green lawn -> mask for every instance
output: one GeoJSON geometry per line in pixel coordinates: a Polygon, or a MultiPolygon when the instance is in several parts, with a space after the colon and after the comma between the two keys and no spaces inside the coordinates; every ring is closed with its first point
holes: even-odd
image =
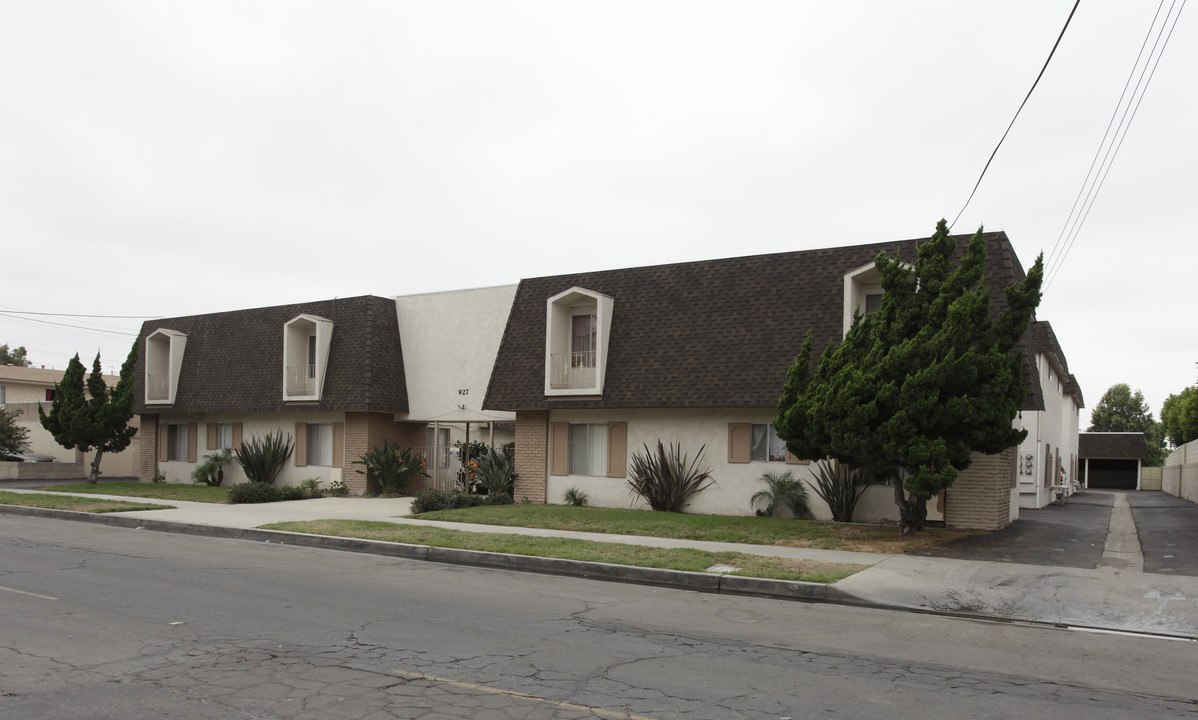
{"type": "Polygon", "coordinates": [[[666,549],[568,539],[472,532],[371,521],[327,520],[323,521],[274,523],[262,527],[270,529],[392,542],[607,563],[645,567],[702,572],[717,564],[731,565],[739,570],[728,574],[823,583],[833,583],[863,569],[865,565],[790,560],[727,552],[715,553],[689,549],[666,549]]]}
{"type": "Polygon", "coordinates": [[[228,488],[199,485],[164,483],[115,482],[94,484],[78,483],[41,488],[47,491],[117,495],[131,497],[141,497],[168,500],[177,500],[216,503],[226,503],[228,499],[228,488]]]}
{"type": "Polygon", "coordinates": [[[532,504],[517,504],[501,506],[482,506],[457,510],[436,511],[419,515],[420,519],[525,527],[755,544],[900,554],[911,549],[941,545],[971,534],[966,532],[929,529],[911,536],[901,537],[896,526],[863,525],[750,516],[726,516],[670,513],[640,510],[532,504]]]}
{"type": "Polygon", "coordinates": [[[101,499],[93,499],[45,494],[16,493],[0,491],[0,504],[30,507],[69,510],[82,512],[99,513],[144,510],[170,509],[172,506],[101,499]]]}

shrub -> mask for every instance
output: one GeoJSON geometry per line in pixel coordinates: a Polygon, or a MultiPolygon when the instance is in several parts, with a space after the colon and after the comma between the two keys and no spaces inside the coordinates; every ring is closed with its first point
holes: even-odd
{"type": "Polygon", "coordinates": [[[661,511],[680,512],[693,496],[715,484],[708,470],[698,470],[706,446],[701,447],[694,461],[688,463],[688,458],[681,451],[681,447],[672,443],[668,452],[658,440],[656,453],[651,452],[645,444],[645,454],[637,452],[632,455],[628,483],[633,493],[648,502],[653,510],[661,511]]]}
{"type": "Polygon", "coordinates": [[[778,516],[780,511],[785,508],[790,510],[794,518],[803,519],[813,519],[814,517],[809,505],[810,501],[807,484],[795,478],[792,471],[788,470],[782,473],[775,471],[766,471],[757,480],[767,485],[767,489],[760,490],[751,497],[751,507],[763,499],[767,504],[765,510],[757,513],[769,516],[778,516]]]}
{"type": "Polygon", "coordinates": [[[327,492],[328,495],[334,497],[343,497],[349,495],[349,489],[342,480],[338,479],[331,482],[327,492]]]}
{"type": "Polygon", "coordinates": [[[279,489],[267,483],[250,481],[231,486],[228,490],[229,494],[229,504],[241,504],[273,502],[281,500],[279,489]]]}
{"type": "Polygon", "coordinates": [[[151,479],[151,482],[156,484],[165,483],[166,479],[161,470],[156,470],[154,474],[151,479]]]}
{"type": "Polygon", "coordinates": [[[487,446],[473,463],[476,485],[489,493],[506,493],[510,495],[513,491],[516,477],[514,461],[514,450],[510,451],[506,448],[499,451],[487,446]]]}
{"type": "Polygon", "coordinates": [[[314,499],[323,497],[324,493],[320,488],[321,480],[317,478],[310,478],[303,481],[300,486],[304,491],[307,497],[307,498],[314,499]]]}
{"type": "Polygon", "coordinates": [[[284,485],[272,488],[278,492],[278,500],[283,501],[304,500],[310,497],[308,492],[305,488],[301,486],[284,485]]]}
{"type": "Polygon", "coordinates": [[[275,481],[293,452],[293,441],[289,434],[284,441],[283,432],[277,434],[269,433],[261,439],[256,435],[242,443],[241,447],[232,452],[245,473],[248,481],[270,485],[275,481]]]}
{"type": "Polygon", "coordinates": [[[864,475],[859,469],[851,468],[845,464],[825,460],[818,463],[815,490],[816,494],[828,504],[835,521],[842,522],[851,522],[856,506],[868,488],[864,475]]]}
{"type": "Polygon", "coordinates": [[[223,467],[232,461],[232,450],[225,448],[214,454],[206,455],[201,463],[196,466],[192,473],[193,484],[205,484],[211,487],[220,486],[224,476],[223,467]]]}
{"type": "Polygon", "coordinates": [[[404,493],[412,479],[419,476],[427,476],[423,461],[415,457],[411,448],[402,449],[397,446],[391,446],[388,440],[382,447],[375,447],[351,464],[363,465],[366,470],[356,470],[360,474],[365,474],[378,485],[382,493],[400,495],[404,493]]]}
{"type": "Polygon", "coordinates": [[[456,509],[472,507],[483,505],[494,505],[513,504],[513,499],[510,494],[501,492],[491,493],[487,495],[473,495],[456,490],[450,491],[444,491],[433,489],[427,489],[417,494],[411,505],[411,514],[418,514],[442,510],[456,509]]]}
{"type": "Polygon", "coordinates": [[[564,495],[564,502],[575,507],[582,507],[588,505],[589,495],[575,486],[568,489],[564,495]]]}

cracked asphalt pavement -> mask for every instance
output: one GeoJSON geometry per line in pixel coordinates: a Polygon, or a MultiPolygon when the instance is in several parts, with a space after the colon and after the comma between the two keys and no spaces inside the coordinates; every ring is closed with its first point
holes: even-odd
{"type": "Polygon", "coordinates": [[[273,544],[155,533],[43,519],[0,516],[0,718],[187,718],[220,720],[236,718],[473,718],[874,718],[1043,717],[1067,718],[1198,717],[1198,690],[1190,678],[1193,642],[1077,632],[880,610],[720,595],[447,565],[273,544]]]}

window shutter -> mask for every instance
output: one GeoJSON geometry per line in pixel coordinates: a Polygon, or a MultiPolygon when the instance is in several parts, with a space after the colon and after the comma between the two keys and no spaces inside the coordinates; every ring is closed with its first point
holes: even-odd
{"type": "Polygon", "coordinates": [[[568,474],[568,443],[569,427],[568,423],[550,423],[550,475],[563,476],[568,474]]]}
{"type": "Polygon", "coordinates": [[[810,461],[808,460],[801,459],[796,456],[787,449],[786,454],[786,464],[809,464],[810,461]]]}
{"type": "Polygon", "coordinates": [[[750,459],[751,439],[751,423],[728,423],[728,463],[748,463],[750,459]]]}
{"type": "Polygon", "coordinates": [[[294,454],[293,452],[294,465],[297,467],[307,467],[306,455],[307,423],[297,423],[295,425],[294,454]]]}
{"type": "Polygon", "coordinates": [[[169,426],[166,424],[158,424],[158,461],[163,462],[168,461],[168,446],[169,426]]]}
{"type": "Polygon", "coordinates": [[[622,478],[626,476],[627,434],[627,422],[613,422],[607,424],[607,477],[622,478]]]}
{"type": "Polygon", "coordinates": [[[198,423],[190,423],[186,425],[187,431],[187,462],[192,463],[197,462],[198,427],[198,423]]]}
{"type": "Polygon", "coordinates": [[[207,435],[206,448],[208,450],[215,450],[217,446],[219,426],[220,425],[210,422],[206,424],[206,431],[207,435]]]}
{"type": "Polygon", "coordinates": [[[332,454],[332,464],[335,468],[344,466],[344,423],[333,423],[332,454]]]}
{"type": "Polygon", "coordinates": [[[242,441],[243,423],[232,423],[232,449],[235,450],[241,449],[242,441]]]}

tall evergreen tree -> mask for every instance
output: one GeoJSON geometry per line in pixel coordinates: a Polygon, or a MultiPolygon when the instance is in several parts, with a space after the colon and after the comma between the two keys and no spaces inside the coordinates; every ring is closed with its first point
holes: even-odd
{"type": "Polygon", "coordinates": [[[989,313],[990,292],[984,280],[986,250],[982,229],[971,239],[960,262],[954,260],[959,247],[941,219],[933,236],[919,247],[913,269],[880,253],[874,264],[882,277],[883,299],[879,310],[866,316],[857,315],[843,342],[829,344],[812,373],[810,333],[789,373],[773,425],[791,452],[803,459],[831,459],[868,470],[875,478],[893,478],[903,534],[923,529],[927,501],[954,483],[959,473],[970,465],[972,452],[996,453],[1021,442],[1027,433],[1011,426],[1025,395],[1020,356],[1014,350],[1040,300],[1042,255],[1023,281],[1005,289],[1007,306],[993,322],[989,313]]]}
{"type": "Polygon", "coordinates": [[[135,344],[122,367],[117,386],[110,392],[103,378],[99,353],[95,358],[91,374],[86,381],[87,393],[84,392],[84,368],[77,353],[70,361],[62,379],[55,387],[55,396],[48,414],[39,405],[39,416],[42,424],[53,436],[56,442],[68,449],[77,448],[83,452],[96,451],[86,480],[90,484],[97,484],[101,460],[105,452],[119,452],[128,446],[138,429],[127,426],[133,415],[133,375],[137,352],[135,344]]]}
{"type": "Polygon", "coordinates": [[[10,411],[0,406],[0,451],[13,454],[22,452],[28,448],[28,429],[20,425],[15,421],[20,411],[10,411]]]}

